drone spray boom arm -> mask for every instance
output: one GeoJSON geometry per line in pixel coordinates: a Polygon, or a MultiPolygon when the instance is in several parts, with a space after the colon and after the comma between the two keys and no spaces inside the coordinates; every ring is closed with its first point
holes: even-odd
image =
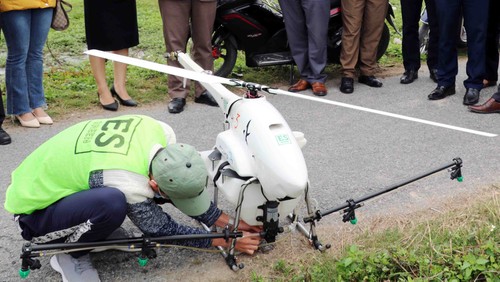
{"type": "Polygon", "coordinates": [[[350,199],[346,201],[347,203],[338,207],[322,212],[318,210],[311,216],[303,218],[305,223],[316,221],[319,221],[322,217],[338,211],[343,210],[343,222],[349,221],[354,224],[356,223],[355,210],[363,205],[362,203],[368,200],[379,196],[426,177],[443,170],[447,169],[451,167],[451,174],[450,179],[456,179],[460,182],[463,180],[461,172],[462,162],[461,158],[455,158],[452,163],[447,164],[415,177],[397,184],[391,186],[387,188],[382,190],[365,196],[357,200],[350,199]]]}
{"type": "Polygon", "coordinates": [[[41,266],[39,260],[33,258],[48,255],[43,251],[52,250],[62,250],[66,252],[78,251],[111,246],[116,248],[120,247],[125,248],[142,250],[138,260],[141,266],[146,265],[147,259],[157,257],[153,248],[160,247],[165,243],[174,241],[208,239],[222,238],[226,240],[243,237],[243,232],[232,232],[226,227],[221,233],[200,234],[180,235],[176,235],[157,237],[142,237],[101,241],[97,242],[84,242],[64,243],[44,244],[38,245],[29,243],[25,243],[22,248],[22,253],[20,257],[22,260],[22,266],[19,272],[21,278],[26,278],[31,270],[39,269],[41,266]]]}

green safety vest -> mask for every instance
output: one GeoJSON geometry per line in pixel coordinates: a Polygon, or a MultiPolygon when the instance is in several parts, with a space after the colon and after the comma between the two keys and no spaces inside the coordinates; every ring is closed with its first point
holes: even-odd
{"type": "Polygon", "coordinates": [[[125,170],[137,173],[147,177],[149,173],[149,159],[151,150],[155,144],[166,146],[167,142],[163,128],[157,121],[147,116],[135,115],[126,115],[113,118],[92,120],[79,123],[59,133],[44,143],[26,158],[12,174],[12,181],[6,193],[5,209],[14,214],[30,214],[34,211],[43,209],[60,199],[79,191],[89,189],[89,175],[96,170],[125,170]]]}

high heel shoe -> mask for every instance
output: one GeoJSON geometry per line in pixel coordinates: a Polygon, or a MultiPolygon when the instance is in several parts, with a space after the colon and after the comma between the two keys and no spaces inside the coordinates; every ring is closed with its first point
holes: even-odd
{"type": "Polygon", "coordinates": [[[116,91],[115,90],[113,85],[110,89],[110,91],[114,97],[116,97],[122,105],[130,107],[136,107],[138,104],[135,100],[131,99],[126,100],[122,99],[116,91]]]}
{"type": "Polygon", "coordinates": [[[33,119],[26,121],[21,118],[20,115],[15,115],[15,118],[20,122],[21,126],[29,128],[38,128],[40,127],[40,123],[39,122],[36,118],[37,117],[33,116],[33,119]]]}
{"type": "Polygon", "coordinates": [[[53,121],[50,116],[37,116],[34,112],[33,114],[40,124],[51,125],[53,124],[53,121]]]}
{"type": "Polygon", "coordinates": [[[113,103],[104,105],[104,104],[101,103],[99,97],[100,99],[100,95],[98,92],[97,94],[99,102],[104,109],[106,110],[113,111],[117,111],[118,109],[118,102],[117,104],[116,99],[113,103]]]}

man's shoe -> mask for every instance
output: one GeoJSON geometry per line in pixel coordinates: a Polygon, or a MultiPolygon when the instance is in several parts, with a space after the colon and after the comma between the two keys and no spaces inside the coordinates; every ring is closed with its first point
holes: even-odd
{"type": "Polygon", "coordinates": [[[418,79],[418,71],[414,70],[406,70],[400,79],[400,83],[403,84],[409,84],[413,82],[417,79],[418,79]]]}
{"type": "Polygon", "coordinates": [[[294,84],[287,90],[290,92],[298,92],[306,90],[311,88],[311,84],[305,80],[301,79],[296,83],[294,84]]]}
{"type": "Polygon", "coordinates": [[[493,113],[500,113],[500,102],[498,102],[493,98],[489,98],[483,105],[475,106],[469,106],[468,109],[473,112],[478,113],[482,113],[486,114],[493,113]]]}
{"type": "Polygon", "coordinates": [[[178,113],[182,112],[186,103],[186,102],[185,98],[174,98],[169,102],[168,107],[168,109],[169,113],[178,113]]]}
{"type": "Polygon", "coordinates": [[[455,85],[452,85],[447,87],[443,86],[439,86],[434,89],[428,96],[428,99],[431,100],[438,100],[446,98],[448,96],[455,94],[455,85]]]}
{"type": "Polygon", "coordinates": [[[358,79],[359,82],[367,85],[371,87],[382,87],[383,85],[383,83],[374,76],[370,76],[360,75],[358,79]]]}
{"type": "Polygon", "coordinates": [[[11,138],[7,132],[5,131],[0,127],[0,145],[6,145],[11,143],[11,138]]]}
{"type": "Polygon", "coordinates": [[[354,83],[354,79],[349,77],[342,77],[341,80],[340,91],[343,93],[348,94],[353,93],[354,89],[353,85],[354,83]]]}
{"type": "Polygon", "coordinates": [[[436,83],[438,83],[437,74],[437,69],[430,69],[430,78],[436,83]]]}
{"type": "Polygon", "coordinates": [[[325,84],[321,82],[313,82],[312,85],[312,91],[314,95],[319,96],[324,96],[327,94],[327,90],[325,84]]]}
{"type": "Polygon", "coordinates": [[[217,102],[209,92],[205,90],[199,97],[197,97],[194,99],[195,103],[205,104],[211,106],[219,106],[217,102]]]}
{"type": "Polygon", "coordinates": [[[467,88],[466,92],[463,99],[463,104],[466,105],[473,105],[479,103],[480,91],[481,90],[472,88],[467,88]]]}
{"type": "Polygon", "coordinates": [[[51,257],[50,262],[52,268],[61,274],[64,282],[71,281],[100,281],[97,271],[93,266],[90,258],[89,254],[87,254],[78,258],[74,258],[67,254],[61,253],[63,254],[57,254],[51,257]]]}

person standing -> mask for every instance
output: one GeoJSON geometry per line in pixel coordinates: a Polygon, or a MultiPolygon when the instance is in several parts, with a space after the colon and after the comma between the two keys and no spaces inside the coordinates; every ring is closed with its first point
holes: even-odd
{"type": "MultiPolygon", "coordinates": [[[[405,70],[404,74],[400,77],[400,84],[407,84],[411,83],[418,78],[418,71],[421,67],[420,52],[419,27],[420,13],[422,6],[422,0],[400,0],[403,25],[402,50],[403,62],[405,70]]],[[[425,0],[425,4],[429,27],[429,38],[427,52],[427,64],[430,74],[430,78],[437,83],[436,72],[437,74],[438,54],[438,27],[435,3],[435,0],[425,0]]]]}
{"type": "Polygon", "coordinates": [[[428,100],[439,100],[451,95],[455,94],[455,84],[458,71],[457,42],[457,35],[456,28],[460,23],[460,13],[462,12],[464,20],[464,24],[467,35],[467,62],[466,67],[467,79],[463,82],[466,90],[463,100],[463,105],[473,105],[478,103],[481,89],[483,88],[483,80],[485,72],[486,48],[486,37],[487,29],[489,0],[438,0],[436,4],[438,18],[439,32],[439,43],[438,82],[437,86],[428,96],[428,100]]]}
{"type": "Polygon", "coordinates": [[[327,76],[324,72],[327,61],[327,43],[330,2],[329,0],[279,0],[284,19],[287,36],[294,61],[298,68],[300,75],[299,81],[290,87],[288,91],[293,92],[297,92],[312,88],[313,95],[322,96],[327,95],[327,90],[325,84],[327,76]]]}
{"type": "Polygon", "coordinates": [[[384,26],[384,20],[387,13],[388,5],[388,0],[350,0],[341,2],[343,26],[341,55],[340,60],[342,67],[342,75],[340,91],[347,94],[353,93],[354,89],[354,78],[356,74],[356,67],[359,66],[360,74],[358,81],[371,87],[382,87],[383,83],[378,79],[374,75],[378,67],[377,62],[377,56],[378,46],[384,26]]]}
{"type": "Polygon", "coordinates": [[[50,27],[56,0],[12,0],[10,1],[0,1],[0,24],[4,34],[7,47],[7,57],[5,74],[7,94],[7,114],[14,115],[23,127],[38,128],[42,124],[52,124],[53,121],[43,108],[47,107],[43,85],[43,50],[50,27]]]}
{"type": "MultiPolygon", "coordinates": [[[[111,51],[116,54],[128,56],[129,48],[133,47],[139,44],[136,4],[136,0],[106,1],[84,0],[85,31],[88,49],[97,49],[103,51],[111,51]]],[[[100,105],[106,110],[115,111],[119,109],[115,97],[122,105],[133,107],[137,106],[137,102],[130,97],[126,88],[126,83],[127,65],[119,62],[113,62],[114,72],[114,80],[110,89],[106,80],[105,66],[106,62],[104,58],[89,56],[89,60],[94,78],[97,85],[97,93],[100,105]]]]}
{"type": "MultiPolygon", "coordinates": [[[[160,12],[163,24],[163,32],[167,53],[178,52],[176,51],[186,52],[187,43],[190,35],[193,43],[191,55],[193,56],[193,60],[205,70],[213,71],[213,63],[211,39],[215,19],[217,0],[159,0],[159,4],[160,12]]],[[[169,74],[168,79],[168,89],[171,100],[168,105],[168,111],[171,113],[179,113],[183,111],[186,104],[186,99],[189,93],[189,82],[183,87],[183,79],[169,74]]],[[[218,104],[211,94],[207,91],[197,82],[195,84],[195,103],[205,104],[211,106],[218,106],[218,104]]],[[[176,67],[181,67],[175,57],[171,56],[167,60],[168,65],[176,67]]]]}

